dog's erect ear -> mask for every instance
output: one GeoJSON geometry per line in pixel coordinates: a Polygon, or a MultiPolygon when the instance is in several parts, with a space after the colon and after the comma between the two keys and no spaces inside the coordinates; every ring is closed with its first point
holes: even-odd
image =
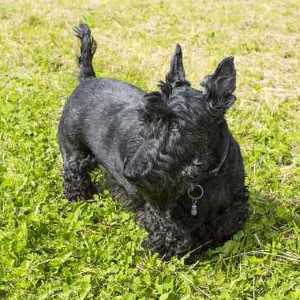
{"type": "Polygon", "coordinates": [[[232,95],[235,90],[236,86],[236,71],[234,65],[234,58],[232,57],[228,57],[221,61],[213,75],[213,82],[214,92],[216,96],[218,98],[227,96],[232,95]]]}
{"type": "Polygon", "coordinates": [[[205,93],[208,95],[208,99],[210,108],[223,113],[232,106],[236,99],[236,98],[233,94],[235,90],[236,86],[236,71],[234,65],[234,57],[229,57],[222,60],[213,74],[205,77],[205,78],[201,84],[205,89],[205,93]]]}
{"type": "Polygon", "coordinates": [[[171,61],[170,70],[167,74],[166,77],[166,82],[171,83],[178,81],[185,81],[185,71],[183,66],[182,55],[182,50],[180,45],[178,44],[177,43],[174,55],[171,61]]]}

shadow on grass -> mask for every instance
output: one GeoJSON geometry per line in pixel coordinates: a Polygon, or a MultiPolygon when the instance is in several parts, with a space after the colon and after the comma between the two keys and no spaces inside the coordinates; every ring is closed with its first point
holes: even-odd
{"type": "Polygon", "coordinates": [[[248,256],[271,256],[277,259],[288,261],[294,264],[300,265],[299,244],[298,234],[300,222],[300,209],[296,207],[292,207],[291,202],[284,202],[284,199],[278,199],[272,198],[260,192],[250,191],[250,211],[249,216],[242,230],[237,233],[229,240],[220,246],[202,253],[199,257],[195,265],[201,265],[209,263],[214,263],[228,261],[232,264],[234,262],[239,263],[241,258],[248,256]]]}
{"type": "MultiPolygon", "coordinates": [[[[291,201],[275,198],[258,191],[250,189],[249,208],[249,216],[242,229],[236,233],[233,237],[222,245],[210,247],[205,243],[200,251],[194,251],[191,259],[187,259],[191,253],[190,253],[183,258],[187,264],[193,264],[198,265],[223,261],[239,262],[241,257],[248,256],[273,256],[294,263],[300,264],[300,240],[298,237],[300,222],[300,208],[292,205],[291,201]]],[[[109,186],[105,184],[104,177],[99,175],[104,173],[99,172],[96,177],[98,182],[102,182],[101,186],[105,186],[106,190],[111,192],[109,186]]],[[[113,201],[117,202],[117,210],[126,210],[114,196],[113,201]]],[[[144,248],[144,253],[138,253],[142,256],[146,254],[148,250],[144,248]]],[[[132,216],[134,219],[134,212],[132,216]]]]}

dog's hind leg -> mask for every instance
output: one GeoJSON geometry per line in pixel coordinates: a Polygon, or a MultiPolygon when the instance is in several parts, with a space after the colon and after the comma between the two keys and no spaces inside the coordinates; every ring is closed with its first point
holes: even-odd
{"type": "Polygon", "coordinates": [[[96,77],[93,67],[92,62],[93,56],[96,50],[97,46],[96,42],[91,34],[90,28],[89,28],[87,24],[86,24],[81,23],[78,27],[75,27],[74,30],[75,36],[79,38],[81,42],[81,50],[79,58],[78,56],[78,61],[80,69],[80,73],[79,77],[81,81],[88,78],[95,77],[96,77]]]}
{"type": "Polygon", "coordinates": [[[87,152],[80,149],[73,149],[76,148],[65,141],[61,145],[61,151],[63,155],[64,165],[64,170],[63,174],[64,180],[64,194],[70,201],[91,199],[94,193],[99,192],[99,188],[92,182],[90,177],[89,172],[97,166],[97,163],[93,155],[87,152]]]}

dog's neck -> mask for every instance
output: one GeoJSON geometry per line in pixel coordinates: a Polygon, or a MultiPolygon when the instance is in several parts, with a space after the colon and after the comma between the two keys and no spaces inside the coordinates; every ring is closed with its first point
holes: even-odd
{"type": "Polygon", "coordinates": [[[228,156],[230,145],[230,136],[227,124],[225,121],[221,123],[220,126],[222,126],[221,133],[223,137],[223,145],[222,149],[223,149],[222,155],[219,164],[213,169],[208,171],[208,175],[211,176],[217,176],[222,168],[228,156]]]}
{"type": "Polygon", "coordinates": [[[191,209],[191,216],[195,218],[198,214],[198,203],[203,197],[205,193],[205,189],[203,185],[204,181],[209,181],[213,177],[218,176],[227,158],[229,153],[230,143],[230,136],[227,124],[225,120],[218,125],[222,126],[221,130],[222,138],[222,153],[220,161],[216,167],[207,171],[199,178],[197,183],[191,182],[187,182],[187,194],[192,202],[191,209]]]}
{"type": "Polygon", "coordinates": [[[184,181],[188,183],[199,183],[203,181],[206,181],[212,177],[217,176],[220,172],[228,156],[230,145],[230,135],[226,121],[225,120],[219,124],[220,128],[220,139],[214,147],[216,149],[212,149],[205,153],[199,153],[192,162],[188,165],[182,170],[182,174],[185,178],[184,181]]]}

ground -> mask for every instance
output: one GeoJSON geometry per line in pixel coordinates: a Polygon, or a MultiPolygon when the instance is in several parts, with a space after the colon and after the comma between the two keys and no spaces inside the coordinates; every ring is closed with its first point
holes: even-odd
{"type": "MultiPolygon", "coordinates": [[[[170,1],[88,0],[35,1],[5,0],[0,2],[0,214],[0,299],[163,299],[300,299],[300,48],[300,0],[221,1],[170,1]],[[135,223],[133,215],[120,207],[106,191],[94,198],[94,202],[70,204],[63,196],[61,172],[62,164],[56,138],[57,126],[64,102],[77,84],[77,71],[75,56],[78,45],[72,35],[72,27],[83,20],[89,23],[99,45],[94,64],[98,75],[126,80],[149,91],[154,90],[158,80],[163,79],[169,65],[169,59],[178,41],[183,45],[185,69],[195,88],[206,74],[210,73],[223,57],[234,54],[238,73],[237,103],[227,116],[232,132],[240,143],[245,160],[250,197],[251,215],[244,229],[221,247],[208,251],[195,265],[187,266],[176,257],[167,263],[141,247],[141,243],[147,233],[135,223]]],[[[102,175],[94,174],[100,181],[102,175]]]]}

